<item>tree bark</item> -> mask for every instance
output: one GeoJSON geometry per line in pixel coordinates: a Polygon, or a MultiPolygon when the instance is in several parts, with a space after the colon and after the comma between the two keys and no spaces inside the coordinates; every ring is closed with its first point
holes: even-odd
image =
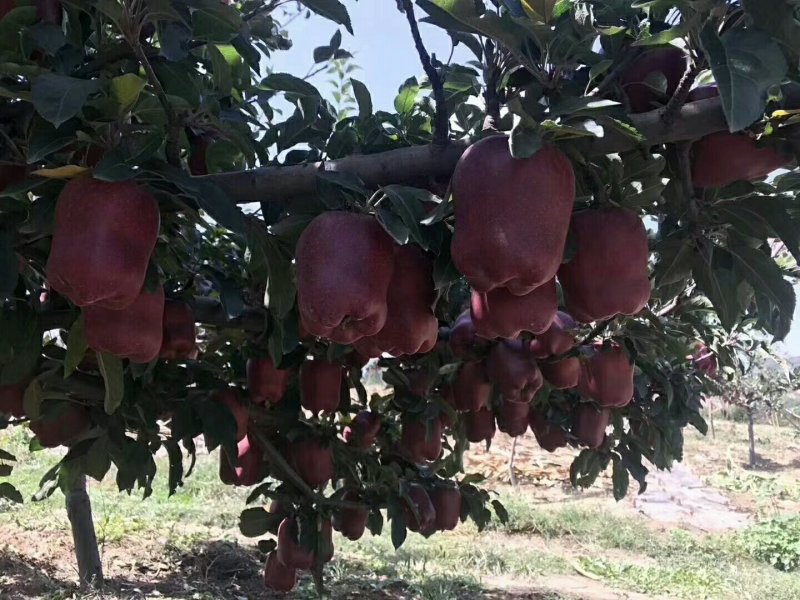
{"type": "Polygon", "coordinates": [[[81,589],[99,589],[103,583],[103,573],[92,516],[90,499],[86,490],[86,475],[73,477],[70,488],[65,495],[65,502],[67,513],[71,526],[81,589]]]}
{"type": "Polygon", "coordinates": [[[749,465],[751,469],[756,467],[757,460],[755,446],[754,418],[753,409],[749,407],[747,412],[748,416],[748,426],[749,448],[749,465]]]}
{"type": "MultiPolygon", "coordinates": [[[[287,202],[317,194],[317,175],[322,172],[346,173],[358,176],[368,188],[391,184],[423,185],[433,179],[450,177],[459,158],[470,144],[470,140],[459,140],[442,147],[434,145],[414,146],[366,155],[353,155],[337,160],[288,166],[270,166],[251,170],[203,176],[217,185],[237,204],[256,202],[287,202]]],[[[697,139],[728,128],[719,98],[710,98],[685,104],[671,125],[667,126],[662,122],[663,109],[628,116],[645,141],[639,141],[615,127],[606,127],[602,138],[585,138],[574,142],[580,151],[588,155],[606,155],[633,149],[639,146],[649,146],[697,139]]]]}

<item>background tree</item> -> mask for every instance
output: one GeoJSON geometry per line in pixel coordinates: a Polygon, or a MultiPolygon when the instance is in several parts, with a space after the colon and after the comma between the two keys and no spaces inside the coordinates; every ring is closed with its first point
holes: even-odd
{"type": "MultiPolygon", "coordinates": [[[[163,447],[171,460],[165,483],[174,494],[191,471],[199,435],[210,450],[220,447],[221,480],[254,487],[240,521],[243,534],[262,538],[267,585],[291,589],[297,568],[310,568],[321,586],[323,564],[332,557],[331,520],[350,536],[380,532],[387,517],[396,548],[412,530],[427,536],[470,518],[480,527],[505,510],[461,465],[469,444],[488,442],[497,428],[519,435],[530,425],[543,448],[582,447],[570,469],[574,485],[588,486],[611,465],[616,498],[625,496],[632,476],[644,490],[648,462],[662,470],[683,457],[683,427],[707,428],[699,410],[710,378],[689,359],[699,340],[713,352],[722,371],[733,374],[748,362],[745,351],[724,342],[730,336],[784,338],[791,324],[799,242],[796,171],[765,181],[776,167],[793,168],[796,153],[798,34],[794,3],[709,0],[639,2],[400,0],[426,78],[403,81],[391,112],[374,109],[368,88],[341,68],[335,105],[301,75],[268,71],[271,55],[291,45],[278,19],[289,18],[281,1],[100,0],[24,2],[3,3],[0,25],[0,189],[0,250],[2,427],[28,425],[34,434],[30,449],[63,445],[70,449],[43,477],[38,502],[63,489],[73,525],[82,584],[102,581],[84,478],[103,479],[114,464],[119,491],[151,494],[157,473],[153,455],[163,447]],[[475,56],[468,64],[444,63],[427,53],[417,17],[439,26],[475,56]],[[359,369],[368,355],[380,355],[387,389],[368,396],[359,369]],[[358,114],[345,109],[351,89],[358,114]]],[[[301,0],[298,4],[354,34],[346,6],[337,0],[301,0]]],[[[345,60],[340,35],[313,59],[345,60]]],[[[1,483],[2,497],[23,501],[11,482],[1,483]]],[[[15,458],[3,452],[4,474],[15,458]]]]}

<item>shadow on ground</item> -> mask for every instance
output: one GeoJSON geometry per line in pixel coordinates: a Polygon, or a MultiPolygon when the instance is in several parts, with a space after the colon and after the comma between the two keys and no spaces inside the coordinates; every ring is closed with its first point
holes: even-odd
{"type": "MultiPolygon", "coordinates": [[[[318,598],[310,574],[302,573],[297,591],[290,595],[266,593],[262,583],[262,558],[257,551],[252,551],[234,542],[219,540],[195,544],[189,551],[167,546],[163,556],[154,556],[152,563],[138,561],[130,566],[128,574],[108,577],[102,594],[84,596],[90,598],[137,600],[156,596],[167,599],[188,600],[200,597],[227,598],[282,598],[307,599],[318,598]]],[[[376,572],[360,560],[334,560],[325,570],[326,597],[345,600],[355,600],[472,599],[558,600],[558,596],[529,591],[485,590],[471,578],[457,575],[447,576],[431,574],[420,581],[407,581],[403,579],[401,558],[376,572]]],[[[0,570],[3,600],[27,600],[35,598],[80,598],[74,581],[55,574],[47,563],[26,558],[14,552],[0,551],[0,570]]]]}

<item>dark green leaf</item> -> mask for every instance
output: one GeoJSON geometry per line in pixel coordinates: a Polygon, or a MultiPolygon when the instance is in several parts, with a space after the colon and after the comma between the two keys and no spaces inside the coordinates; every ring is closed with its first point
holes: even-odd
{"type": "Polygon", "coordinates": [[[376,217],[378,221],[399,245],[405,245],[410,240],[410,231],[401,218],[391,211],[382,207],[378,207],[376,211],[376,217]]]}
{"type": "Polygon", "coordinates": [[[282,514],[270,513],[262,507],[254,507],[243,510],[240,515],[239,524],[239,528],[242,534],[247,537],[258,537],[270,532],[275,532],[279,523],[283,518],[282,514]]]}
{"type": "Polygon", "coordinates": [[[744,0],[743,4],[746,11],[758,27],[769,33],[784,44],[796,54],[800,51],[800,21],[798,21],[798,5],[790,0],[744,0]]]}
{"type": "Polygon", "coordinates": [[[497,516],[502,524],[507,524],[509,520],[509,516],[507,510],[500,501],[495,499],[496,500],[492,500],[492,505],[494,509],[497,516]]]}
{"type": "Polygon", "coordinates": [[[207,51],[212,64],[212,74],[215,87],[223,96],[229,96],[233,86],[231,68],[224,56],[214,44],[207,45],[207,51]]]}
{"type": "Polygon", "coordinates": [[[210,2],[194,8],[192,12],[192,29],[195,39],[209,42],[228,43],[237,36],[242,26],[242,21],[240,13],[236,7],[223,2],[210,2]]]}
{"type": "Polygon", "coordinates": [[[11,297],[17,285],[19,277],[18,273],[19,265],[18,258],[15,250],[16,232],[14,227],[10,224],[0,224],[0,299],[11,297]]]}
{"type": "Polygon", "coordinates": [[[23,498],[21,494],[11,483],[5,482],[0,482],[0,497],[10,501],[14,503],[21,504],[23,503],[23,498]]]}
{"type": "Polygon", "coordinates": [[[613,490],[613,494],[616,501],[622,500],[627,494],[629,483],[629,475],[628,471],[625,467],[622,460],[616,458],[613,462],[612,478],[613,490]]]}
{"type": "Polygon", "coordinates": [[[543,140],[539,128],[531,124],[527,124],[522,119],[512,130],[510,138],[510,150],[513,157],[519,159],[529,158],[536,154],[543,144],[543,140]]]}
{"type": "MultiPolygon", "coordinates": [[[[778,341],[782,340],[789,332],[795,308],[796,298],[792,284],[784,278],[783,273],[776,263],[766,254],[748,246],[741,245],[728,249],[734,258],[736,268],[752,286],[756,296],[762,296],[767,299],[774,312],[766,322],[768,329],[778,341]]],[[[759,318],[763,319],[765,315],[759,314],[759,318]]]]}
{"type": "Polygon", "coordinates": [[[300,2],[312,11],[336,23],[344,26],[351,35],[353,34],[352,26],[348,12],[345,6],[338,0],[300,0],[300,2]]]}
{"type": "Polygon", "coordinates": [[[350,78],[352,79],[350,80],[355,98],[358,105],[359,113],[359,119],[363,121],[372,115],[373,107],[370,93],[365,84],[358,80],[350,78]]]}
{"type": "Polygon", "coordinates": [[[98,80],[84,80],[51,73],[46,73],[34,79],[31,85],[31,92],[33,104],[37,112],[44,118],[57,127],[80,112],[90,95],[100,90],[102,83],[98,80]]]}
{"type": "Polygon", "coordinates": [[[719,38],[714,22],[709,22],[701,32],[701,40],[719,89],[723,107],[730,131],[735,132],[746,128],[762,116],[767,100],[767,93],[770,87],[780,84],[787,71],[788,66],[780,47],[766,32],[756,29],[732,29],[719,38]]]}
{"type": "Polygon", "coordinates": [[[692,256],[695,248],[690,239],[679,239],[677,240],[666,240],[658,244],[655,249],[660,258],[654,270],[655,283],[657,287],[668,285],[682,281],[692,274],[692,256]]]}
{"type": "Polygon", "coordinates": [[[0,385],[12,385],[26,380],[33,372],[38,362],[41,348],[42,338],[37,314],[26,305],[20,303],[14,308],[4,308],[0,314],[0,370],[0,385]]]}
{"type": "Polygon", "coordinates": [[[259,87],[266,90],[272,90],[284,92],[300,96],[319,97],[319,91],[311,84],[293,75],[286,73],[270,73],[261,83],[259,87]]]}
{"type": "Polygon", "coordinates": [[[721,265],[718,257],[723,252],[720,248],[715,248],[710,262],[699,253],[694,253],[692,271],[694,279],[700,291],[704,293],[714,307],[723,327],[730,331],[739,316],[740,308],[737,299],[737,288],[741,280],[732,270],[721,265]]]}
{"type": "Polygon", "coordinates": [[[173,440],[166,440],[164,444],[169,460],[168,495],[172,496],[183,483],[183,456],[179,445],[173,440]]]}
{"type": "Polygon", "coordinates": [[[121,359],[115,356],[102,352],[97,352],[97,359],[99,368],[104,380],[105,388],[104,411],[109,415],[113,414],[121,404],[124,396],[124,384],[123,367],[121,359]]]}
{"type": "Polygon", "coordinates": [[[64,377],[66,378],[70,376],[78,366],[83,359],[88,348],[84,331],[84,318],[82,313],[74,322],[70,330],[67,341],[67,348],[64,363],[64,377]]]}

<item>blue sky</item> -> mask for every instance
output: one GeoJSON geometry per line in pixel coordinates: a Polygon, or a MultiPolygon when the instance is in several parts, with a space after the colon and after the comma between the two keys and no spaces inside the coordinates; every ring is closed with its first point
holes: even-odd
{"type": "MultiPolygon", "coordinates": [[[[343,27],[339,28],[343,34],[342,48],[354,54],[354,61],[361,68],[352,75],[366,84],[372,95],[374,109],[391,109],[398,87],[410,76],[423,77],[423,72],[411,36],[405,15],[399,12],[392,0],[350,0],[345,3],[350,13],[355,36],[351,36],[343,27]]],[[[273,71],[305,75],[313,64],[312,53],[315,47],[327,44],[337,29],[337,25],[313,14],[309,19],[296,19],[288,27],[294,46],[288,52],[276,52],[271,62],[273,71]]],[[[451,47],[449,37],[439,28],[421,22],[420,29],[427,49],[444,62],[449,55],[451,47]]],[[[454,60],[467,61],[472,54],[462,46],[456,49],[454,60]]],[[[324,91],[326,77],[321,74],[310,80],[324,91]]],[[[426,14],[417,7],[416,14],[419,20],[426,14]]]]}
{"type": "MultiPolygon", "coordinates": [[[[343,34],[342,47],[354,54],[354,61],[361,68],[352,75],[365,83],[371,93],[374,109],[391,110],[398,87],[411,75],[422,79],[423,73],[405,16],[397,10],[392,0],[347,0],[346,4],[350,13],[355,36],[351,36],[343,27],[339,28],[343,34]]],[[[302,76],[308,72],[313,63],[312,52],[315,47],[327,44],[337,29],[335,24],[313,14],[310,19],[297,19],[288,26],[294,48],[286,52],[276,52],[271,61],[272,71],[286,72],[302,76]]],[[[420,30],[427,49],[445,62],[451,50],[449,37],[439,28],[421,22],[420,30]]],[[[791,356],[800,356],[800,313],[800,305],[794,315],[794,327],[781,347],[784,353],[791,356]]],[[[462,46],[455,49],[454,61],[467,62],[473,55],[462,46]]],[[[325,93],[327,76],[321,74],[310,80],[325,93]]],[[[416,9],[418,19],[425,17],[423,10],[416,9]]]]}

